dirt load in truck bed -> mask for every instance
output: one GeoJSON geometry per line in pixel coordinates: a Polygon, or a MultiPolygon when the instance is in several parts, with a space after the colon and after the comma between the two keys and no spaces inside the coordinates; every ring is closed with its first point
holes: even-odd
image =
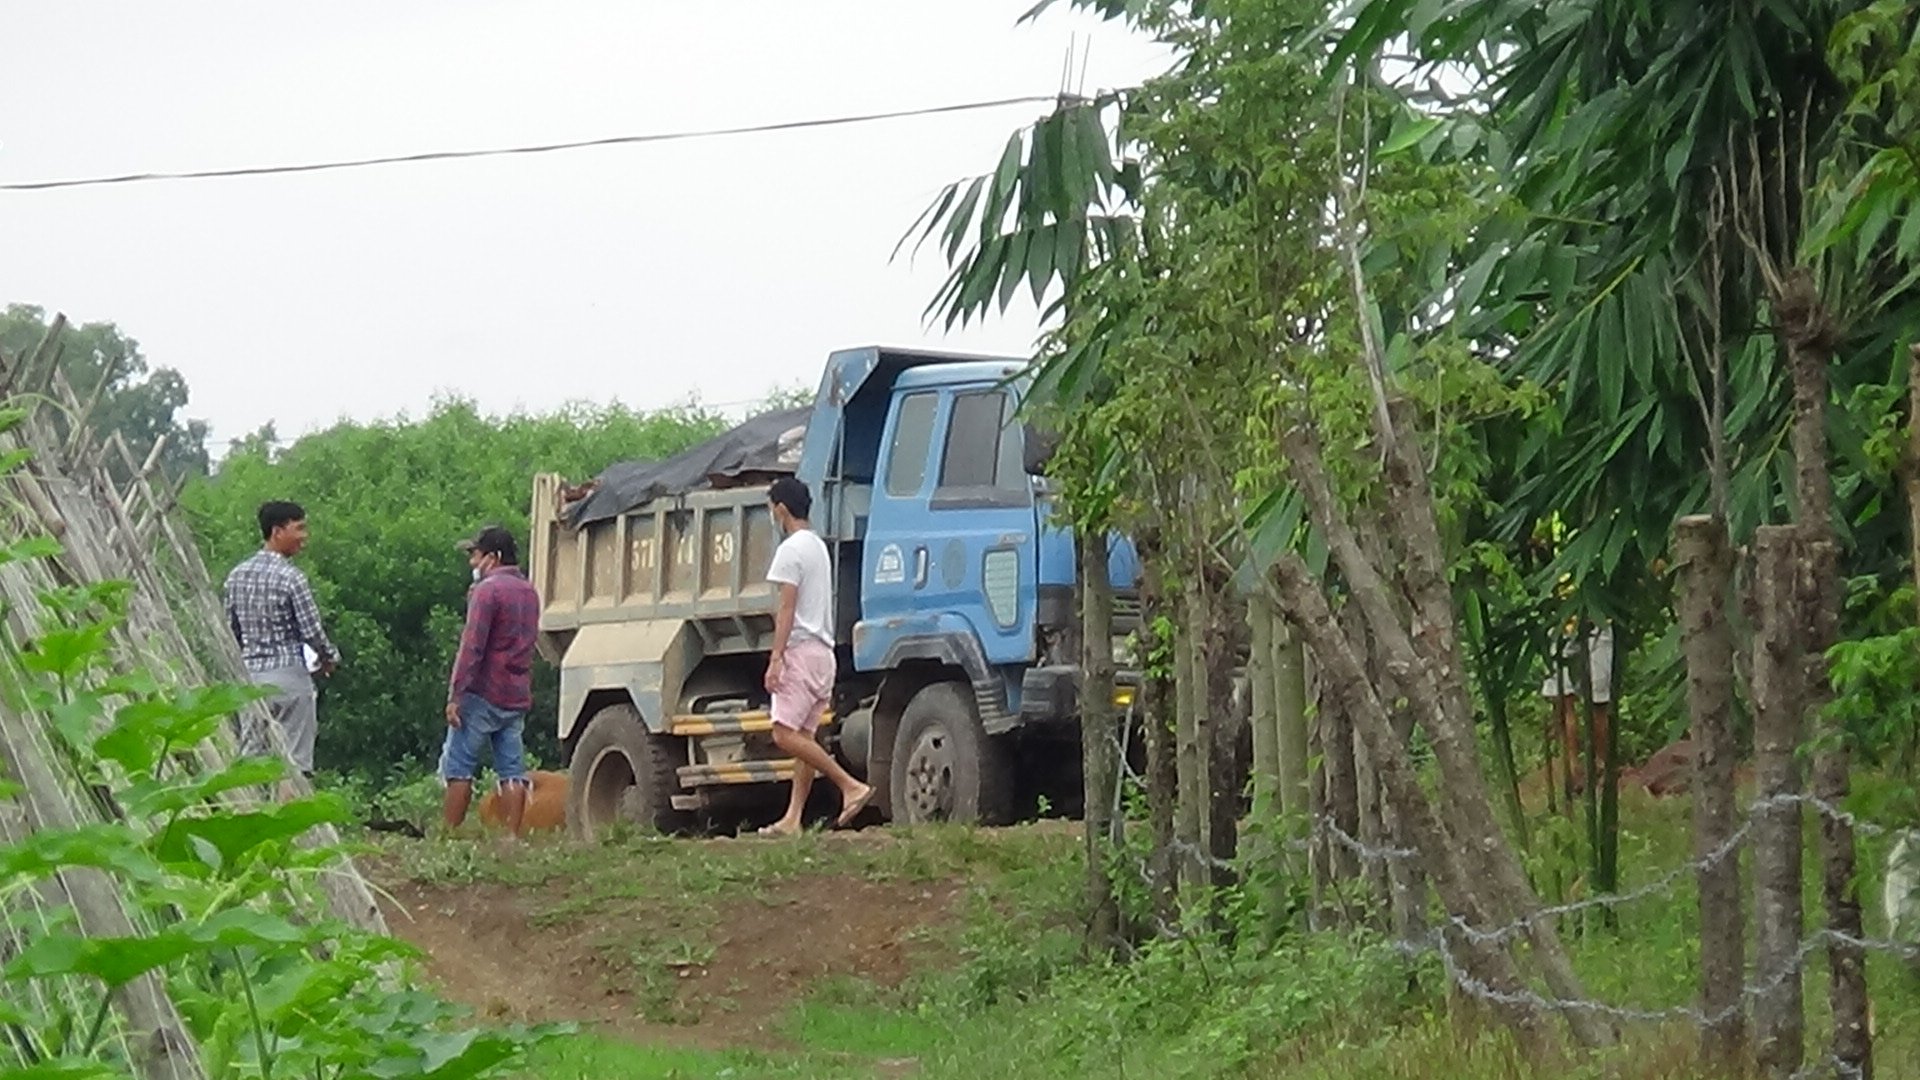
{"type": "Polygon", "coordinates": [[[812,411],[810,406],[763,413],[724,433],[662,461],[630,461],[610,465],[586,487],[587,495],[565,508],[561,517],[573,528],[614,517],[665,495],[683,494],[690,491],[770,481],[775,476],[793,474],[798,467],[805,428],[812,411]]]}

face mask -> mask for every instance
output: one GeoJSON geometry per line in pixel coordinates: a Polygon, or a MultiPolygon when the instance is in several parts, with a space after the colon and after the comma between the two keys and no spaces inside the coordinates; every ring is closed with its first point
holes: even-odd
{"type": "Polygon", "coordinates": [[[478,566],[471,569],[471,578],[473,582],[479,582],[483,576],[483,571],[478,566]]]}

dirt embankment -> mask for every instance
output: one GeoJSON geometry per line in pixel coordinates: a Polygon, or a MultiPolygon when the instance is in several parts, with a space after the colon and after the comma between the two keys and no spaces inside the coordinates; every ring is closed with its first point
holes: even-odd
{"type": "Polygon", "coordinates": [[[369,869],[391,896],[383,905],[392,933],[424,951],[426,972],[442,992],[488,1019],[509,1022],[574,1021],[631,1038],[704,1047],[777,1049],[787,1045],[778,1027],[791,1008],[824,980],[847,977],[890,988],[945,959],[932,928],[952,917],[962,883],[891,881],[825,871],[719,896],[706,905],[653,918],[614,901],[602,915],[572,897],[564,880],[526,888],[488,882],[449,886],[422,884],[377,863],[369,869]]]}

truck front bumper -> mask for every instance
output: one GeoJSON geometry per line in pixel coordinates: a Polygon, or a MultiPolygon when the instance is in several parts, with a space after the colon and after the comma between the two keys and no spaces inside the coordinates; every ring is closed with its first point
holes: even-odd
{"type": "MultiPolygon", "coordinates": [[[[1079,688],[1081,669],[1076,665],[1048,665],[1029,669],[1023,674],[1020,717],[1023,724],[1054,724],[1079,721],[1079,688]]],[[[1134,705],[1141,680],[1138,671],[1122,670],[1115,673],[1114,705],[1124,711],[1134,705]]]]}

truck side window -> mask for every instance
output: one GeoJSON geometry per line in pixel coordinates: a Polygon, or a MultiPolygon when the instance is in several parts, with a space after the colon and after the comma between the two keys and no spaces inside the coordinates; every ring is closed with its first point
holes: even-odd
{"type": "Polygon", "coordinates": [[[885,488],[890,496],[907,497],[919,494],[926,476],[937,394],[930,392],[910,394],[900,402],[892,443],[889,449],[885,488]]]}
{"type": "Polygon", "coordinates": [[[1010,397],[1000,390],[958,394],[954,398],[943,451],[938,490],[946,492],[997,492],[1024,498],[1026,491],[1018,429],[1008,426],[1013,407],[1010,397]]]}

